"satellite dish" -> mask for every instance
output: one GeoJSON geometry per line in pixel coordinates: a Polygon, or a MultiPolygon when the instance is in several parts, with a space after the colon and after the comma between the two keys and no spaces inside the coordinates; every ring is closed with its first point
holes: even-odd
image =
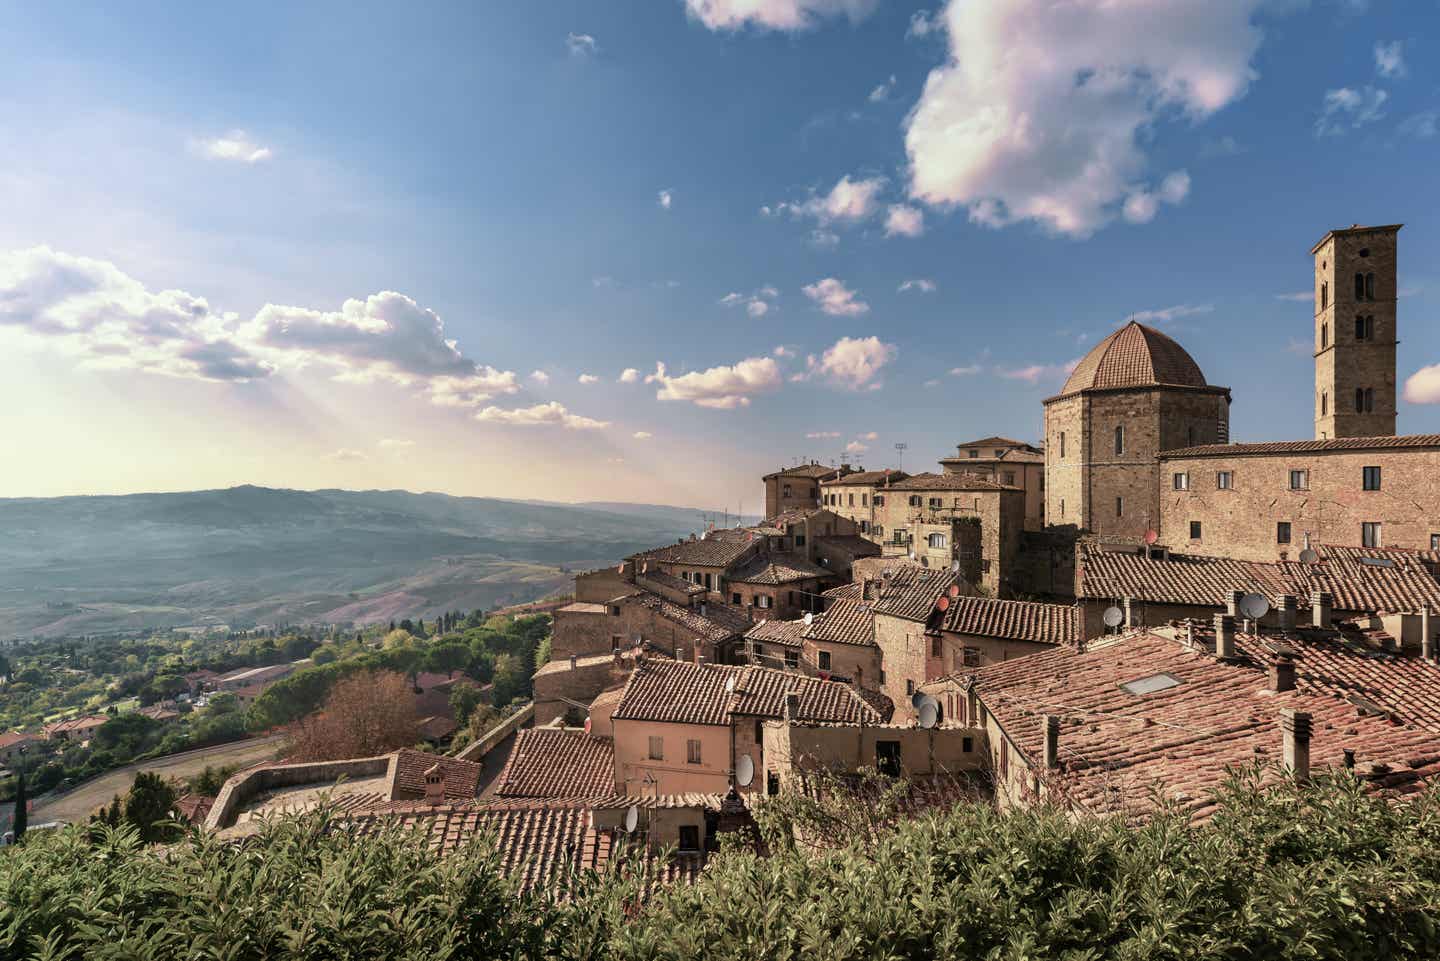
{"type": "Polygon", "coordinates": [[[953,560],[949,568],[954,572],[958,572],[960,568],[960,564],[958,560],[953,560]]]}
{"type": "MultiPolygon", "coordinates": [[[[960,589],[957,584],[953,584],[948,588],[947,593],[950,598],[957,598],[960,594],[960,589]]],[[[958,568],[958,561],[954,561],[952,565],[954,568],[958,568]]]]}
{"type": "Polygon", "coordinates": [[[736,683],[736,679],[733,674],[726,679],[724,687],[727,693],[733,693],[736,683]]]}
{"type": "Polygon", "coordinates": [[[754,762],[749,754],[744,754],[737,760],[735,775],[737,785],[741,787],[749,786],[754,779],[754,762]]]}
{"type": "Polygon", "coordinates": [[[587,735],[591,733],[592,725],[591,719],[588,715],[584,724],[584,730],[587,735]]]}
{"type": "Polygon", "coordinates": [[[950,597],[943,595],[937,599],[936,606],[939,611],[943,612],[947,611],[950,605],[950,597]]]}
{"type": "Polygon", "coordinates": [[[1240,610],[1249,620],[1257,621],[1266,615],[1270,609],[1269,601],[1262,595],[1257,593],[1249,593],[1244,596],[1240,603],[1240,610]]]}
{"type": "Polygon", "coordinates": [[[918,711],[922,705],[927,699],[927,695],[917,690],[912,696],[911,699],[912,708],[918,711]]]}
{"type": "Polygon", "coordinates": [[[813,613],[808,612],[803,615],[803,622],[808,626],[812,624],[814,616],[813,613]]]}
{"type": "Polygon", "coordinates": [[[642,563],[641,568],[641,573],[648,573],[648,561],[642,563]]]}
{"type": "Polygon", "coordinates": [[[1110,606],[1102,613],[1102,620],[1105,625],[1112,628],[1119,626],[1124,621],[1124,614],[1122,609],[1117,606],[1110,606]]]}
{"type": "Polygon", "coordinates": [[[1314,550],[1306,547],[1299,555],[1299,559],[1302,563],[1309,564],[1316,564],[1319,560],[1319,554],[1314,550]]]}
{"type": "Polygon", "coordinates": [[[927,698],[927,703],[921,705],[918,711],[918,723],[921,728],[927,729],[935,727],[939,719],[938,705],[927,698]]]}
{"type": "Polygon", "coordinates": [[[634,832],[638,826],[639,816],[639,811],[637,806],[632,804],[627,810],[624,819],[624,829],[628,832],[634,832]]]}
{"type": "Polygon", "coordinates": [[[623,575],[625,571],[625,567],[623,563],[617,566],[617,573],[623,575]]]}
{"type": "Polygon", "coordinates": [[[1144,540],[1147,545],[1154,545],[1158,540],[1158,534],[1155,530],[1151,529],[1146,531],[1144,536],[1144,540]]]}

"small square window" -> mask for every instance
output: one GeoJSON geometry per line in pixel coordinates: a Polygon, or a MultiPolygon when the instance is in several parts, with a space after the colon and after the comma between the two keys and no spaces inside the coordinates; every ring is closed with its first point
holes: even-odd
{"type": "Polygon", "coordinates": [[[1291,522],[1277,522],[1277,544],[1291,544],[1291,522]]]}
{"type": "Polygon", "coordinates": [[[1217,478],[1217,489],[1224,490],[1228,490],[1233,489],[1233,473],[1230,471],[1218,471],[1216,476],[1217,478]]]}
{"type": "Polygon", "coordinates": [[[650,736],[648,739],[648,757],[652,760],[664,760],[663,747],[663,738],[658,736],[650,736]]]}
{"type": "Polygon", "coordinates": [[[973,753],[974,747],[974,742],[972,737],[962,737],[962,752],[967,753],[973,753]]]}
{"type": "Polygon", "coordinates": [[[1188,473],[1184,472],[1177,472],[1173,474],[1173,489],[1179,491],[1185,491],[1189,489],[1189,480],[1188,473]]]}
{"type": "Polygon", "coordinates": [[[980,659],[979,650],[975,648],[965,647],[962,653],[962,662],[965,667],[978,667],[980,664],[980,659]]]}
{"type": "Polygon", "coordinates": [[[700,850],[699,833],[699,825],[681,825],[678,830],[678,850],[692,852],[700,850]]]}
{"type": "Polygon", "coordinates": [[[697,739],[687,739],[687,763],[697,765],[701,763],[701,741],[697,739]]]}
{"type": "Polygon", "coordinates": [[[1377,491],[1381,489],[1381,467],[1377,466],[1367,466],[1363,468],[1363,489],[1367,491],[1377,491]]]}
{"type": "Polygon", "coordinates": [[[1309,488],[1308,477],[1308,470],[1291,470],[1289,474],[1291,490],[1305,490],[1309,488]]]}
{"type": "Polygon", "coordinates": [[[826,651],[819,651],[817,654],[817,662],[819,669],[827,671],[831,669],[831,654],[826,651]]]}
{"type": "Polygon", "coordinates": [[[1202,525],[1200,521],[1191,521],[1189,526],[1190,528],[1190,540],[1200,540],[1202,537],[1202,525]]]}
{"type": "Polygon", "coordinates": [[[1382,539],[1382,526],[1380,522],[1362,522],[1362,546],[1369,548],[1379,548],[1383,546],[1382,539]]]}

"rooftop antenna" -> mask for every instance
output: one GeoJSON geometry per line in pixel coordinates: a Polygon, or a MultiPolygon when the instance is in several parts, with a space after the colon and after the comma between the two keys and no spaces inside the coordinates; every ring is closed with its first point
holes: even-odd
{"type": "Polygon", "coordinates": [[[897,452],[897,471],[903,470],[903,454],[906,449],[908,449],[908,444],[902,442],[894,443],[894,447],[897,452]]]}

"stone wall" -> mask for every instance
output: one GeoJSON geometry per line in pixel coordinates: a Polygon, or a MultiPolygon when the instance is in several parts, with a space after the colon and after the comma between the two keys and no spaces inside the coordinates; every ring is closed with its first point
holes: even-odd
{"type": "Polygon", "coordinates": [[[818,669],[840,677],[849,678],[858,686],[874,689],[880,689],[881,652],[878,647],[807,639],[802,642],[803,656],[818,669]],[[820,656],[822,652],[829,654],[829,667],[822,667],[820,656]]]}
{"type": "Polygon", "coordinates": [[[1286,454],[1239,454],[1223,457],[1163,458],[1161,473],[1161,541],[1174,550],[1260,561],[1298,558],[1307,532],[1315,542],[1345,546],[1360,546],[1363,522],[1380,522],[1382,547],[1432,550],[1431,538],[1440,534],[1440,447],[1359,451],[1332,451],[1286,454]],[[1381,490],[1363,490],[1363,467],[1381,467],[1381,490]],[[1291,470],[1309,470],[1309,489],[1290,489],[1291,470]],[[1172,477],[1176,472],[1189,474],[1189,490],[1175,492],[1172,477]],[[1277,542],[1277,525],[1282,521],[1291,524],[1289,544],[1277,542]],[[1218,471],[1231,471],[1233,489],[1217,489],[1218,471]],[[1200,522],[1200,539],[1190,538],[1192,520],[1200,522]]]}
{"type": "Polygon", "coordinates": [[[884,680],[881,688],[894,702],[895,710],[892,720],[899,722],[912,721],[916,716],[911,704],[911,698],[915,690],[930,678],[939,675],[944,656],[940,652],[932,652],[932,638],[926,635],[924,624],[884,614],[875,614],[876,645],[881,649],[884,680]]]}
{"type": "Polygon", "coordinates": [[[242,806],[264,792],[287,787],[332,784],[343,777],[350,780],[378,777],[386,773],[395,756],[384,755],[376,757],[339,760],[325,762],[271,765],[237,773],[225,782],[204,824],[206,830],[218,830],[233,826],[242,806]]]}
{"type": "Polygon", "coordinates": [[[607,689],[622,684],[629,674],[629,660],[623,660],[617,665],[614,655],[602,654],[578,658],[572,663],[569,658],[553,660],[540,668],[533,677],[533,693],[535,712],[535,724],[543,726],[570,714],[573,721],[576,712],[583,716],[583,710],[575,704],[588,705],[594,698],[607,689]]]}

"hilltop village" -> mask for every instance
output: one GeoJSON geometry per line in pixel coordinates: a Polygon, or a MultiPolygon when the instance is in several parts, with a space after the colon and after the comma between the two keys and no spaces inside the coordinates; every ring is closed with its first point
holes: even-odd
{"type": "Polygon", "coordinates": [[[1139,813],[1171,803],[1203,822],[1228,771],[1257,763],[1302,782],[1323,769],[1351,769],[1369,790],[1408,796],[1440,775],[1440,500],[1440,435],[1396,436],[1396,249],[1399,225],[1331,230],[1314,247],[1314,438],[1230,444],[1231,389],[1212,384],[1183,347],[1164,332],[1130,322],[1097,344],[1046,406],[1043,446],[997,436],[964,442],[932,472],[799,464],[763,476],[767,519],[753,526],[710,529],[575,577],[573,597],[554,611],[551,655],[533,674],[533,703],[453,757],[407,749],[370,759],[261,766],[230,778],[206,816],[207,829],[241,834],[259,815],[331,801],[343,822],[362,834],[396,822],[425,833],[442,852],[483,830],[496,835],[506,864],[531,886],[562,890],[580,867],[603,869],[626,848],[651,856],[660,882],[696,876],[725,833],[743,829],[759,806],[788,791],[834,790],[871,770],[908,779],[912,810],[978,797],[1006,807],[1056,801],[1080,816],[1139,813]]]}

